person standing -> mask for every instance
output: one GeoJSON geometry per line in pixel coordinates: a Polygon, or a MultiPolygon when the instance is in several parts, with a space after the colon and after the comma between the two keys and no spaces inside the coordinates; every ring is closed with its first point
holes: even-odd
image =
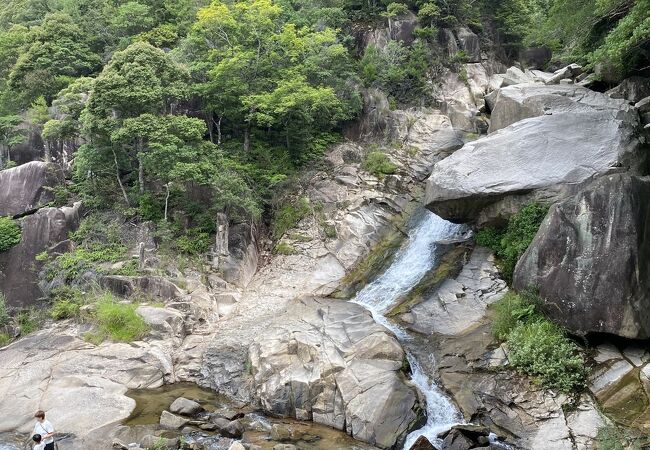
{"type": "Polygon", "coordinates": [[[41,442],[44,444],[44,450],[54,450],[54,438],[55,430],[53,426],[49,421],[45,419],[45,411],[39,410],[33,415],[36,419],[36,423],[34,427],[33,434],[36,435],[40,435],[42,440],[41,442]]]}

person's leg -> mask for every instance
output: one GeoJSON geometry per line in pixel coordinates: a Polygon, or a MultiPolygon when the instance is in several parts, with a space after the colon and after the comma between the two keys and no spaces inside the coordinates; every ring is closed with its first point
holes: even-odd
{"type": "Polygon", "coordinates": [[[55,449],[54,444],[55,443],[49,443],[45,445],[45,449],[43,450],[53,450],[55,449]]]}

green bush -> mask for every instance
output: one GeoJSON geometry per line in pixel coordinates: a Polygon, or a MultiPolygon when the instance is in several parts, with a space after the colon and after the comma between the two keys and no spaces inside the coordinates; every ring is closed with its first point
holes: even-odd
{"type": "Polygon", "coordinates": [[[175,242],[177,247],[181,252],[193,255],[204,253],[209,249],[213,242],[210,234],[203,232],[199,232],[195,230],[189,230],[186,234],[177,238],[175,242]]]}
{"type": "Polygon", "coordinates": [[[108,262],[115,262],[124,257],[127,250],[126,246],[118,244],[91,244],[86,247],[78,247],[73,251],[59,255],[56,259],[47,265],[46,270],[46,278],[51,280],[60,275],[67,282],[71,282],[88,270],[103,271],[97,267],[97,263],[108,262]]]}
{"type": "Polygon", "coordinates": [[[7,333],[1,332],[0,333],[0,347],[3,347],[10,343],[12,339],[7,333]]]}
{"type": "Polygon", "coordinates": [[[384,179],[385,175],[396,173],[397,166],[391,162],[387,155],[379,151],[372,151],[366,155],[362,165],[363,169],[380,179],[384,179]]]}
{"type": "Polygon", "coordinates": [[[562,329],[545,318],[538,310],[539,299],[532,293],[519,294],[510,292],[492,306],[494,311],[493,332],[497,338],[506,342],[508,349],[508,357],[510,364],[520,372],[534,377],[545,387],[559,390],[566,393],[580,389],[585,384],[586,370],[583,359],[579,354],[577,345],[567,337],[562,329]]]}
{"type": "Polygon", "coordinates": [[[64,285],[53,290],[50,295],[52,299],[52,306],[50,310],[50,316],[55,320],[60,320],[70,318],[78,317],[80,313],[80,308],[85,302],[83,293],[77,289],[64,285]]]}
{"type": "Polygon", "coordinates": [[[303,197],[284,204],[277,210],[275,212],[272,225],[272,235],[274,239],[279,239],[289,230],[297,226],[299,222],[309,215],[311,211],[309,200],[303,197]]]}
{"type": "Polygon", "coordinates": [[[8,250],[19,243],[20,243],[21,239],[21,231],[20,227],[14,220],[9,217],[0,217],[0,253],[8,250]]]}
{"type": "Polygon", "coordinates": [[[480,245],[493,249],[497,258],[497,263],[503,277],[506,281],[511,282],[516,263],[531,243],[548,211],[548,206],[537,203],[531,203],[523,208],[509,220],[507,225],[503,230],[492,227],[487,227],[478,231],[476,235],[476,242],[480,245]]]}
{"type": "Polygon", "coordinates": [[[578,354],[578,348],[576,344],[567,338],[559,327],[545,319],[539,319],[534,321],[517,325],[507,337],[508,357],[511,364],[522,372],[535,377],[546,387],[568,392],[578,389],[584,385],[586,374],[583,358],[578,354]]]}
{"type": "Polygon", "coordinates": [[[99,298],[94,316],[98,326],[98,331],[89,336],[89,340],[96,342],[100,342],[108,338],[120,342],[131,342],[144,336],[150,330],[142,317],[136,312],[137,304],[119,303],[112,294],[105,293],[99,298]]]}
{"type": "Polygon", "coordinates": [[[6,303],[6,299],[2,293],[0,293],[0,327],[2,327],[10,323],[11,317],[10,317],[6,303]]]}
{"type": "Polygon", "coordinates": [[[149,193],[145,193],[140,197],[139,202],[139,206],[138,211],[143,220],[158,221],[164,218],[164,202],[157,199],[154,195],[149,193]]]}
{"type": "Polygon", "coordinates": [[[40,325],[40,321],[38,316],[34,310],[20,312],[16,317],[16,322],[20,329],[20,334],[23,336],[27,335],[39,329],[40,325]]]}

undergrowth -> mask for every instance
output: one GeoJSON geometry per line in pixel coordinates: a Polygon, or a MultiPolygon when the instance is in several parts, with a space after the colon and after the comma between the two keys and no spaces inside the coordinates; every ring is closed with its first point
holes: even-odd
{"type": "Polygon", "coordinates": [[[97,301],[96,310],[93,315],[93,319],[97,326],[97,331],[86,334],[86,339],[93,343],[98,344],[107,339],[119,342],[130,342],[141,338],[149,331],[149,327],[141,316],[136,312],[137,304],[119,302],[111,293],[103,293],[97,301]]]}
{"type": "Polygon", "coordinates": [[[494,311],[493,332],[495,337],[506,342],[508,350],[508,358],[511,365],[520,372],[532,377],[545,387],[567,393],[580,390],[584,385],[586,377],[585,363],[576,344],[566,336],[565,331],[544,317],[538,309],[539,300],[535,294],[510,292],[492,306],[494,311]]]}

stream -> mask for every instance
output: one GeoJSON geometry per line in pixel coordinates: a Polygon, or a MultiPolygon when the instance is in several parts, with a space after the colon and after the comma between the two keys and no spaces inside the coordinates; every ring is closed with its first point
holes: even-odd
{"type": "Polygon", "coordinates": [[[382,274],[363,288],[351,301],[363,306],[370,311],[376,321],[392,331],[405,348],[412,372],[412,381],[417,387],[426,399],[426,408],[427,422],[423,427],[410,433],[405,442],[404,449],[409,450],[419,436],[425,436],[434,445],[441,444],[438,434],[463,421],[461,414],[456,407],[437,385],[433,379],[422,369],[422,365],[408,349],[409,345],[413,338],[408,332],[386,318],[384,314],[391,309],[402,296],[410,292],[426,274],[438,264],[439,252],[437,246],[460,238],[468,232],[467,227],[450,223],[430,212],[423,210],[414,215],[409,225],[408,238],[398,251],[390,267],[382,274]]]}

